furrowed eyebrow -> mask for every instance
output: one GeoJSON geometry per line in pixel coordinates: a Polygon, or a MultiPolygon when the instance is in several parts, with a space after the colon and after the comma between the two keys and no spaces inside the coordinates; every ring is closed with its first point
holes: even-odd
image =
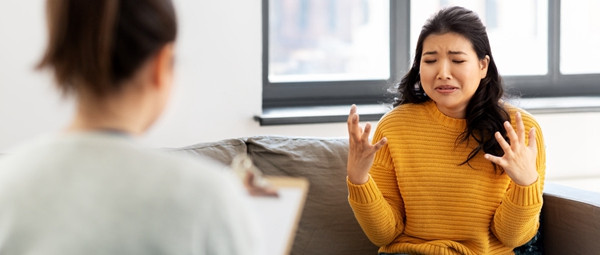
{"type": "Polygon", "coordinates": [[[448,54],[453,55],[466,55],[466,53],[461,51],[449,51],[448,54]]]}
{"type": "MultiPolygon", "coordinates": [[[[468,55],[464,52],[460,51],[448,51],[448,54],[451,55],[468,55]]],[[[439,53],[436,51],[427,51],[422,54],[423,56],[428,55],[435,55],[439,53]]]]}

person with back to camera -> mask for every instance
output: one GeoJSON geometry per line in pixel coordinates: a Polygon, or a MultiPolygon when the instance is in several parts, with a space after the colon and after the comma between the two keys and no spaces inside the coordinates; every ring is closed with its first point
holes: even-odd
{"type": "Polygon", "coordinates": [[[400,96],[396,101],[393,109],[382,117],[373,136],[373,144],[369,142],[370,124],[360,127],[356,106],[352,106],[348,119],[349,138],[348,175],[349,202],[360,225],[370,240],[379,247],[380,254],[513,254],[513,249],[526,243],[538,232],[545,168],[545,150],[540,127],[530,114],[503,101],[502,81],[494,62],[485,28],[476,13],[461,7],[450,7],[441,10],[425,23],[418,39],[414,61],[411,68],[401,81],[398,89],[400,96]]]}
{"type": "Polygon", "coordinates": [[[63,133],[44,137],[21,146],[0,159],[0,254],[211,254],[263,254],[264,248],[260,228],[248,202],[247,193],[235,175],[222,171],[223,166],[208,160],[197,160],[144,148],[135,140],[135,136],[143,135],[161,114],[171,91],[174,65],[174,47],[177,31],[175,11],[171,0],[122,0],[118,1],[80,0],[47,0],[49,42],[39,68],[50,68],[63,94],[76,96],[75,118],[63,133]]]}

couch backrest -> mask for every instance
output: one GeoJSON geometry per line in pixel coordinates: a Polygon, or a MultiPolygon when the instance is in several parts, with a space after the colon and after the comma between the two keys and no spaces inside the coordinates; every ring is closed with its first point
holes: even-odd
{"type": "Polygon", "coordinates": [[[257,166],[267,175],[282,176],[302,176],[309,180],[310,186],[291,254],[377,254],[378,248],[369,241],[357,222],[347,200],[346,169],[348,138],[316,138],[261,136],[248,138],[246,142],[249,154],[257,166]]]}
{"type": "Polygon", "coordinates": [[[217,160],[225,164],[230,164],[234,156],[241,153],[248,153],[257,167],[267,175],[278,176],[299,176],[307,178],[310,184],[308,193],[295,238],[291,254],[297,255],[304,254],[316,255],[359,254],[377,254],[378,247],[374,246],[368,239],[358,224],[347,201],[346,169],[348,138],[316,138],[265,136],[257,136],[243,139],[230,139],[209,143],[201,143],[182,148],[169,150],[196,156],[206,156],[217,160]]]}
{"type": "Polygon", "coordinates": [[[213,159],[226,165],[230,165],[234,157],[239,154],[246,153],[247,151],[247,147],[244,139],[227,139],[215,142],[203,143],[199,143],[192,145],[180,148],[173,148],[165,149],[165,151],[180,153],[191,156],[197,156],[208,157],[213,159]]]}

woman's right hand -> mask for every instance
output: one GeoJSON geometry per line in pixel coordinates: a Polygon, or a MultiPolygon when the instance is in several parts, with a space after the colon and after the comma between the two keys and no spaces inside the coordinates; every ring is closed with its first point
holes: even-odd
{"type": "Polygon", "coordinates": [[[347,172],[349,180],[354,184],[365,184],[368,180],[368,173],[373,163],[374,157],[376,152],[387,143],[387,139],[385,137],[373,145],[369,142],[369,135],[371,128],[370,123],[366,123],[364,129],[359,124],[359,116],[357,113],[357,109],[356,105],[352,105],[347,121],[349,137],[349,147],[347,167],[347,172]]]}

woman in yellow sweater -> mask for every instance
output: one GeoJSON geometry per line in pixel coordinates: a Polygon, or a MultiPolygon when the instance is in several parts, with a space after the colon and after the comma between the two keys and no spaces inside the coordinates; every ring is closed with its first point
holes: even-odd
{"type": "Polygon", "coordinates": [[[538,231],[545,169],[545,153],[542,134],[538,125],[531,115],[502,101],[503,93],[502,83],[493,58],[485,28],[476,14],[461,7],[450,7],[440,11],[425,23],[418,40],[415,57],[412,67],[399,84],[399,96],[392,110],[381,119],[374,134],[373,143],[369,142],[370,124],[360,127],[356,106],[352,106],[348,121],[350,144],[347,169],[348,177],[349,201],[362,228],[372,242],[380,247],[380,254],[513,254],[513,249],[528,242],[538,231]]]}

